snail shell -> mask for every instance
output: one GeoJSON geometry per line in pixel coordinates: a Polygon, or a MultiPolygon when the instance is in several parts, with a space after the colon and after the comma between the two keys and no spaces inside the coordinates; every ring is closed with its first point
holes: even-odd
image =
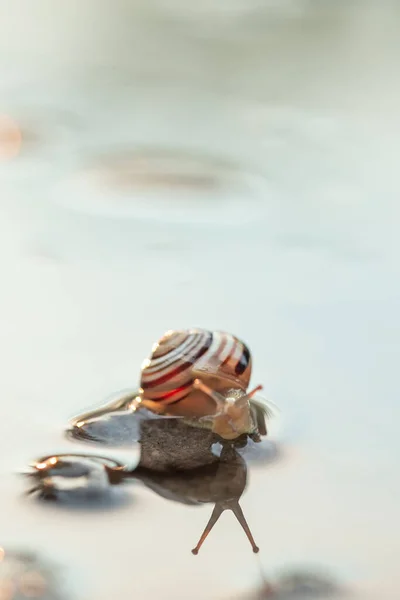
{"type": "Polygon", "coordinates": [[[150,358],[145,361],[142,370],[142,388],[146,393],[146,397],[170,403],[177,401],[190,393],[191,384],[196,376],[215,376],[219,379],[226,381],[227,385],[246,390],[249,384],[251,373],[251,357],[249,349],[243,342],[233,335],[225,332],[212,332],[199,329],[193,329],[186,331],[169,331],[155,344],[150,358]]]}
{"type": "Polygon", "coordinates": [[[220,416],[218,428],[211,427],[223,437],[231,439],[243,433],[252,431],[253,427],[251,420],[250,409],[246,394],[250,379],[252,366],[251,354],[246,344],[233,335],[225,332],[212,332],[200,329],[169,331],[155,344],[151,356],[142,364],[140,387],[140,397],[144,406],[156,412],[189,418],[199,418],[220,414],[218,404],[207,393],[195,386],[195,381],[199,380],[211,390],[220,393],[223,403],[229,397],[232,409],[229,418],[220,416]],[[233,420],[240,421],[239,428],[233,429],[227,421],[232,421],[232,413],[238,413],[233,420]]]}
{"type": "Polygon", "coordinates": [[[251,356],[248,347],[232,334],[221,332],[212,332],[196,329],[185,331],[169,331],[161,338],[153,348],[152,354],[144,363],[142,367],[140,384],[143,398],[168,407],[181,402],[190,396],[197,393],[193,386],[194,379],[200,378],[214,389],[234,388],[246,391],[249,384],[251,373],[251,356]]]}

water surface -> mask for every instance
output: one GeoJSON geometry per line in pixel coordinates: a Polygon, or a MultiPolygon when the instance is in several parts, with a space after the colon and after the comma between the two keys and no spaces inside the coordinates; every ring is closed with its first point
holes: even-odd
{"type": "Polygon", "coordinates": [[[116,595],[161,598],[222,599],[251,597],[262,584],[262,576],[275,581],[281,571],[324,569],[361,599],[398,599],[399,526],[397,360],[399,345],[399,175],[398,4],[390,1],[234,3],[223,12],[210,1],[196,11],[179,2],[71,2],[57,9],[46,0],[30,3],[18,0],[4,6],[0,27],[0,110],[4,126],[0,141],[0,254],[2,281],[0,312],[3,411],[0,426],[1,545],[28,545],[66,565],[75,573],[79,597],[100,600],[116,595]],[[195,327],[232,331],[247,340],[254,357],[254,384],[260,382],[282,411],[270,439],[281,447],[282,459],[267,465],[253,463],[241,502],[261,551],[256,558],[231,514],[225,513],[197,558],[190,553],[210,514],[209,507],[180,506],[137,484],[130,487],[131,501],[94,511],[45,506],[24,497],[15,472],[35,457],[72,449],[62,432],[69,418],[120,389],[137,385],[141,361],[165,329],[195,327]],[[131,157],[154,157],[154,150],[162,152],[163,164],[145,163],[145,186],[132,176],[131,157]],[[109,194],[91,175],[102,159],[107,162],[109,194]]]}

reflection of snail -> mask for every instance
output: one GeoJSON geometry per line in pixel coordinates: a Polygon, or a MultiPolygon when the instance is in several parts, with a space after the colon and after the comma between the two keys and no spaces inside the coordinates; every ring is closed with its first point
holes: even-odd
{"type": "Polygon", "coordinates": [[[168,331],[154,346],[151,356],[143,363],[141,372],[140,389],[136,394],[120,399],[115,405],[80,417],[72,424],[78,427],[83,420],[100,416],[111,409],[133,411],[143,407],[156,414],[181,417],[191,426],[208,429],[224,439],[235,439],[246,433],[258,442],[261,435],[267,435],[265,417],[270,415],[270,408],[265,402],[254,397],[260,386],[247,393],[251,372],[252,362],[250,352],[246,345],[232,334],[193,329],[186,331],[168,331]]]}
{"type": "MultiPolygon", "coordinates": [[[[239,499],[245,489],[247,480],[247,468],[245,462],[232,445],[225,445],[219,458],[215,457],[215,462],[187,471],[162,472],[139,465],[136,469],[131,470],[121,462],[109,458],[79,454],[66,454],[54,455],[42,458],[31,465],[33,469],[30,474],[36,482],[30,493],[38,492],[41,497],[48,500],[55,500],[66,494],[76,495],[83,492],[87,496],[102,495],[113,485],[132,479],[139,480],[156,493],[167,499],[189,505],[197,505],[205,503],[216,503],[211,517],[196,547],[192,550],[193,554],[197,554],[202,544],[224,510],[231,510],[243,528],[255,553],[259,550],[255,543],[239,503],[239,499]]],[[[144,463],[154,463],[154,458],[147,458],[144,463]]]]}
{"type": "Polygon", "coordinates": [[[187,504],[216,503],[210,519],[196,547],[192,550],[192,554],[197,554],[201,546],[224,510],[231,510],[243,528],[252,546],[254,552],[260,551],[255,543],[239,503],[239,499],[246,487],[247,475],[246,463],[232,446],[224,446],[218,462],[186,472],[177,472],[170,474],[166,474],[139,467],[132,473],[132,477],[139,479],[148,487],[158,494],[168,499],[187,504]]]}

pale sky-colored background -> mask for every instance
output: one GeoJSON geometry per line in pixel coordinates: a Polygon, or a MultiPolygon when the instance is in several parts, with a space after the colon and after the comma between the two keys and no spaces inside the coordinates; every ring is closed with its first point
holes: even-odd
{"type": "Polygon", "coordinates": [[[111,598],[234,599],[258,586],[260,568],[238,526],[225,514],[197,558],[189,554],[212,508],[187,508],[166,501],[138,486],[131,487],[132,503],[110,512],[82,513],[44,507],[24,499],[14,471],[39,454],[65,448],[61,430],[68,418],[120,388],[136,385],[140,364],[165,329],[197,326],[231,331],[247,340],[254,356],[254,384],[261,382],[282,413],[272,437],[282,444],[285,459],[267,468],[254,468],[242,504],[261,550],[260,561],[267,575],[292,566],[315,565],[326,568],[364,600],[396,600],[399,596],[400,521],[398,363],[400,339],[399,295],[400,155],[399,4],[394,1],[271,1],[207,0],[196,7],[180,0],[0,1],[0,114],[10,116],[22,129],[23,143],[18,158],[0,161],[0,352],[2,360],[0,438],[1,543],[29,544],[67,565],[79,597],[100,600],[111,598]],[[102,180],[101,163],[116,164],[139,148],[145,167],[152,164],[144,147],[158,148],[179,172],[186,169],[211,177],[211,187],[147,191],[130,181],[124,187],[102,180]]]}

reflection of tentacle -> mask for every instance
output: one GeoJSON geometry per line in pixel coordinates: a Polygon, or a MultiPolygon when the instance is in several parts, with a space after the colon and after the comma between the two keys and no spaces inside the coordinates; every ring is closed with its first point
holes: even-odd
{"type": "Polygon", "coordinates": [[[203,533],[202,534],[198,543],[194,549],[192,549],[192,554],[197,555],[203,543],[224,510],[220,504],[216,504],[214,508],[211,516],[207,524],[203,533]]]}
{"type": "Polygon", "coordinates": [[[252,546],[254,553],[258,553],[259,549],[255,542],[242,510],[240,506],[238,501],[233,501],[230,508],[235,515],[238,521],[241,525],[252,546]]]}
{"type": "Polygon", "coordinates": [[[256,544],[238,501],[234,500],[228,501],[216,504],[209,521],[197,545],[192,551],[193,555],[197,555],[203,543],[223,512],[226,510],[231,510],[235,515],[238,521],[241,525],[247,536],[253,549],[253,552],[258,553],[259,549],[256,544]]]}

